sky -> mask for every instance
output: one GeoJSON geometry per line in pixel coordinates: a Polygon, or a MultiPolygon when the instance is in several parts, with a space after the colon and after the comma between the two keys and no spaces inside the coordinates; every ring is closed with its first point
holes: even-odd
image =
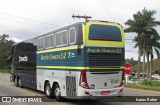
{"type": "MultiPolygon", "coordinates": [[[[92,16],[93,21],[94,20],[102,20],[111,21],[119,23],[125,28],[127,28],[128,27],[124,24],[128,19],[132,19],[133,15],[134,14],[138,11],[144,9],[144,7],[150,10],[156,10],[155,18],[159,21],[160,21],[160,0],[0,0],[0,35],[4,34],[4,33],[9,35],[11,39],[17,42],[32,38],[33,37],[37,36],[42,33],[52,30],[70,23],[77,21],[78,20],[71,17],[73,14],[78,15],[76,14],[92,16]]],[[[126,40],[129,39],[133,39],[136,35],[136,33],[125,33],[125,41],[126,45],[125,48],[126,52],[125,54],[125,58],[129,58],[133,57],[136,61],[137,59],[137,49],[133,47],[135,43],[131,40],[126,40]]],[[[160,27],[156,27],[157,30],[160,35],[160,27]]]]}

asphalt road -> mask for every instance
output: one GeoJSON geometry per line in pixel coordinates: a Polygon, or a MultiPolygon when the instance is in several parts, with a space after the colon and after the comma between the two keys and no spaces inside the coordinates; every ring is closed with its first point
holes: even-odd
{"type": "MultiPolygon", "coordinates": [[[[14,84],[9,81],[9,74],[4,74],[0,73],[0,96],[45,96],[45,94],[41,92],[37,91],[27,88],[19,88],[15,86],[14,85],[14,84]]],[[[87,105],[89,104],[94,105],[151,105],[151,104],[155,105],[159,105],[160,103],[158,102],[153,102],[155,103],[147,102],[149,103],[145,102],[106,102],[104,101],[100,102],[102,101],[85,102],[81,103],[83,102],[58,102],[54,101],[56,102],[51,102],[35,103],[0,103],[0,105],[11,105],[9,104],[15,105],[13,104],[18,105],[82,105],[80,104],[87,105]]],[[[160,98],[160,92],[144,90],[139,89],[135,89],[125,88],[124,90],[124,94],[123,96],[159,96],[160,98]]],[[[127,101],[127,97],[126,98],[127,101]]],[[[53,98],[52,100],[54,100],[53,98]]]]}

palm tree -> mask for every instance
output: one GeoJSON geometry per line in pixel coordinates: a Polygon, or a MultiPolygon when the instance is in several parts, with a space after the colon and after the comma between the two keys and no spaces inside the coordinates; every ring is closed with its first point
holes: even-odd
{"type": "Polygon", "coordinates": [[[148,42],[146,46],[148,49],[147,48],[148,54],[147,58],[148,60],[148,79],[151,79],[153,68],[153,62],[154,56],[153,52],[155,51],[158,58],[160,58],[160,44],[159,40],[160,42],[160,37],[155,29],[151,29],[153,30],[147,33],[150,33],[150,35],[147,41],[148,42]],[[150,56],[150,65],[149,62],[149,54],[150,56]]]}
{"type": "MultiPolygon", "coordinates": [[[[138,45],[137,43],[138,51],[138,75],[140,72],[140,61],[142,53],[143,51],[143,57],[145,57],[146,52],[145,48],[146,50],[146,39],[145,41],[146,36],[145,32],[153,29],[153,27],[157,27],[155,26],[160,25],[160,22],[155,20],[156,19],[152,16],[157,12],[153,10],[148,10],[144,8],[141,13],[141,11],[139,11],[135,14],[133,14],[133,20],[131,19],[128,20],[125,24],[129,26],[129,27],[125,29],[125,32],[133,32],[137,33],[137,40],[136,38],[138,45]],[[142,44],[143,46],[141,49],[142,44]],[[142,42],[144,43],[141,43],[142,42]]],[[[145,63],[145,58],[143,59],[144,61],[145,63]]],[[[143,64],[143,68],[145,67],[143,64]]],[[[138,76],[139,78],[139,75],[138,76]]]]}
{"type": "Polygon", "coordinates": [[[134,37],[133,41],[137,43],[135,44],[134,48],[138,48],[139,49],[138,52],[139,55],[138,56],[139,59],[137,60],[139,61],[138,64],[139,65],[138,68],[138,79],[140,75],[139,72],[139,71],[141,68],[140,63],[141,65],[141,57],[143,53],[143,45],[142,36],[138,36],[140,37],[137,36],[135,37],[134,37]]]}
{"type": "MultiPolygon", "coordinates": [[[[141,26],[140,22],[141,24],[141,16],[140,18],[139,13],[133,15],[133,20],[129,19],[125,24],[129,26],[129,28],[126,28],[124,31],[128,33],[129,32],[133,32],[137,33],[137,36],[140,37],[141,32],[142,34],[142,29],[140,28],[141,26]]],[[[138,79],[140,76],[140,60],[141,56],[139,55],[141,55],[139,43],[140,43],[139,38],[137,41],[138,45],[137,43],[138,47],[137,45],[138,49],[138,79]]]]}

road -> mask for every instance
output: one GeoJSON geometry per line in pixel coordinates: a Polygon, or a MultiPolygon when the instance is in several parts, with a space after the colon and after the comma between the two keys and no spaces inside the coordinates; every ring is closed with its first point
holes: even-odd
{"type": "MultiPolygon", "coordinates": [[[[44,96],[46,95],[42,92],[37,91],[27,88],[19,88],[15,86],[14,85],[14,84],[9,81],[9,74],[5,73],[0,73],[0,96],[44,96]]],[[[160,96],[160,92],[144,90],[139,89],[135,89],[125,88],[124,91],[124,96],[160,96]]],[[[83,101],[83,105],[89,105],[87,104],[96,105],[136,105],[134,104],[139,105],[150,105],[151,103],[151,102],[121,102],[108,102],[102,101],[104,102],[98,101],[94,101],[93,103],[91,102],[87,103],[89,102],[84,102],[83,101]]],[[[22,105],[47,105],[45,104],[50,105],[54,105],[52,104],[59,105],[81,105],[82,103],[80,102],[44,102],[42,103],[12,103],[12,104],[12,105],[16,104],[15,105],[21,104],[22,105]]],[[[10,105],[11,103],[4,103],[0,103],[0,105],[10,105]]],[[[155,105],[159,105],[158,101],[153,103],[155,105]]],[[[54,100],[53,98],[52,100],[54,100]]],[[[126,99],[127,101],[127,98],[126,99]]]]}

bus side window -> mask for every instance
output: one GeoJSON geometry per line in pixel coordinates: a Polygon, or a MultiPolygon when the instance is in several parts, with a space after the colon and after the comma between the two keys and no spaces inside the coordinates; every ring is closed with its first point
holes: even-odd
{"type": "Polygon", "coordinates": [[[38,41],[37,48],[40,49],[40,38],[38,38],[38,41]]]}
{"type": "Polygon", "coordinates": [[[45,49],[46,49],[50,47],[50,36],[45,36],[45,49]]]}
{"type": "Polygon", "coordinates": [[[76,31],[75,27],[73,27],[69,29],[69,41],[70,45],[77,43],[76,42],[76,31]]]}
{"type": "Polygon", "coordinates": [[[65,31],[63,32],[62,33],[62,46],[64,46],[68,44],[68,33],[69,32],[65,31]]]}
{"type": "Polygon", "coordinates": [[[61,33],[56,33],[56,47],[57,47],[61,45],[61,33]]]}
{"type": "Polygon", "coordinates": [[[50,47],[54,47],[55,43],[54,33],[52,36],[51,34],[49,38],[50,42],[49,40],[50,44],[50,47]]]}
{"type": "Polygon", "coordinates": [[[59,32],[55,34],[55,38],[56,40],[55,39],[56,43],[56,47],[60,47],[68,45],[68,31],[66,30],[59,32]]]}
{"type": "Polygon", "coordinates": [[[38,50],[40,50],[44,48],[44,38],[42,37],[40,38],[38,38],[38,50]]]}

